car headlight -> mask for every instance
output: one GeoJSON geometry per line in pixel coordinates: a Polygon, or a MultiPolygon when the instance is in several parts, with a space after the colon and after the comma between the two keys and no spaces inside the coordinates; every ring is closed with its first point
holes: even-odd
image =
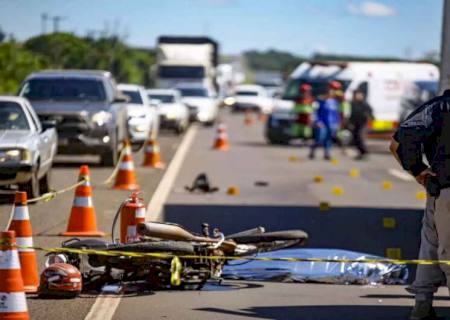
{"type": "Polygon", "coordinates": [[[169,119],[175,119],[177,117],[177,113],[175,112],[169,112],[166,114],[166,118],[169,119]]]}
{"type": "Polygon", "coordinates": [[[96,124],[98,126],[102,126],[112,120],[112,114],[108,112],[102,111],[101,111],[92,115],[92,122],[96,124]]]}
{"type": "Polygon", "coordinates": [[[12,162],[31,161],[31,154],[28,150],[18,149],[12,149],[8,150],[1,150],[0,153],[0,163],[7,162],[12,162]]]}
{"type": "Polygon", "coordinates": [[[234,97],[228,97],[224,99],[224,104],[227,106],[233,106],[231,105],[235,104],[236,101],[234,97]]]}

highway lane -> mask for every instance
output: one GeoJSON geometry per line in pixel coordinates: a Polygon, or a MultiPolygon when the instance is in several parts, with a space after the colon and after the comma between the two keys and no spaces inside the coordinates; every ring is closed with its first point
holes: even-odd
{"type": "MultiPolygon", "coordinates": [[[[229,152],[220,152],[211,150],[215,133],[213,128],[200,128],[194,143],[186,157],[166,205],[162,220],[180,223],[198,232],[202,222],[209,222],[212,227],[220,227],[226,234],[261,225],[270,230],[297,228],[308,230],[311,238],[309,247],[343,248],[384,255],[388,248],[400,249],[403,257],[414,258],[417,253],[421,212],[425,201],[416,198],[416,193],[422,191],[421,187],[402,175],[399,167],[388,153],[386,142],[371,142],[372,155],[368,161],[358,162],[334,149],[334,154],[338,161],[333,163],[321,160],[311,161],[307,159],[308,149],[293,146],[289,147],[266,145],[262,133],[263,129],[260,123],[250,127],[243,126],[243,115],[231,115],[224,113],[222,117],[228,126],[231,148],[229,152]],[[221,189],[214,194],[190,194],[183,187],[191,184],[196,175],[203,172],[207,173],[213,185],[221,189]],[[387,217],[395,219],[396,225],[392,228],[386,228],[382,219],[387,217]],[[239,187],[240,193],[236,196],[227,195],[226,191],[229,186],[239,187]],[[319,211],[319,202],[329,202],[329,211],[319,211]],[[353,169],[359,169],[360,177],[352,177],[349,172],[353,169]],[[314,183],[314,177],[320,175],[325,180],[321,183],[314,183]],[[342,195],[333,194],[334,187],[341,187],[342,195]],[[267,186],[255,186],[256,181],[266,182],[267,186]],[[382,188],[386,180],[393,188],[382,188]]],[[[113,319],[253,319],[401,319],[407,317],[413,302],[402,286],[383,286],[377,287],[245,282],[241,281],[225,281],[225,287],[211,287],[199,292],[157,292],[153,295],[122,299],[113,319]]],[[[441,311],[450,315],[448,308],[442,308],[447,304],[446,291],[441,290],[437,304],[441,311]]]]}
{"type": "MultiPolygon", "coordinates": [[[[110,235],[113,217],[119,205],[131,193],[127,191],[112,190],[103,185],[95,186],[104,181],[110,174],[113,168],[103,168],[98,166],[96,157],[86,156],[58,156],[57,160],[52,171],[52,185],[57,190],[63,188],[76,182],[80,165],[86,163],[90,165],[92,183],[95,187],[93,191],[93,201],[96,209],[98,228],[110,235]]],[[[49,202],[42,202],[29,206],[35,245],[48,247],[59,246],[62,241],[67,239],[56,235],[61,231],[65,231],[74,195],[74,190],[61,195],[49,202]]],[[[62,317],[66,320],[84,319],[95,300],[95,295],[83,295],[79,298],[72,300],[43,300],[30,295],[28,299],[28,305],[32,319],[61,319],[62,317]]],[[[143,150],[134,153],[135,166],[137,170],[138,181],[144,194],[144,199],[148,202],[165,171],[162,170],[142,168],[143,150]]],[[[169,133],[163,133],[160,139],[161,151],[163,159],[169,162],[182,138],[169,133]]],[[[11,207],[10,202],[12,198],[3,196],[1,199],[3,203],[0,207],[0,226],[6,226],[11,207]]],[[[38,263],[41,272],[44,262],[44,252],[38,252],[38,263]]]]}

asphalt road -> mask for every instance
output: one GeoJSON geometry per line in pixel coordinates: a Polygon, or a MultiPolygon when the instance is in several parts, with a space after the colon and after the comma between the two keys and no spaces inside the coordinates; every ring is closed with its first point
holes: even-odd
{"type": "MultiPolygon", "coordinates": [[[[113,190],[101,184],[112,172],[112,168],[104,168],[99,166],[96,157],[88,156],[58,156],[52,172],[52,187],[58,190],[72,184],[76,183],[80,165],[88,164],[90,168],[91,181],[94,186],[93,195],[93,201],[96,209],[98,228],[110,235],[113,217],[119,205],[131,193],[127,191],[113,190]]],[[[42,202],[29,206],[35,245],[48,247],[59,246],[61,242],[68,238],[59,237],[58,233],[66,229],[74,194],[74,190],[60,195],[50,202],[42,202]]],[[[95,300],[95,296],[85,295],[73,300],[43,300],[31,295],[27,298],[31,319],[63,319],[67,320],[84,319],[95,300]]],[[[134,153],[134,160],[137,173],[137,178],[146,201],[149,200],[165,171],[140,167],[143,157],[143,150],[134,153]]],[[[165,161],[169,162],[182,138],[167,132],[160,137],[161,152],[165,161]]],[[[1,199],[3,203],[0,207],[0,226],[6,226],[11,208],[12,197],[3,196],[1,199]]],[[[38,261],[40,272],[44,264],[44,252],[38,252],[38,261]]]]}
{"type": "MultiPolygon", "coordinates": [[[[425,201],[415,198],[422,189],[401,173],[398,166],[387,152],[385,142],[371,143],[372,154],[369,160],[360,163],[334,149],[336,162],[307,160],[307,149],[297,146],[282,147],[266,145],[261,122],[249,127],[244,126],[242,115],[223,113],[222,117],[227,124],[231,147],[229,152],[219,152],[211,149],[215,133],[213,128],[200,127],[183,162],[162,214],[158,218],[162,220],[181,223],[198,232],[201,224],[205,221],[227,233],[262,225],[271,230],[299,228],[307,231],[311,237],[309,247],[340,248],[382,255],[390,248],[400,249],[403,258],[414,258],[417,251],[421,212],[425,201]],[[196,175],[203,172],[207,173],[213,185],[218,186],[220,191],[212,194],[190,194],[183,187],[191,184],[196,175]],[[239,195],[230,196],[225,191],[232,186],[239,189],[239,195]],[[386,217],[396,222],[392,229],[382,223],[386,217]],[[319,203],[327,203],[330,208],[325,211],[319,210],[319,203]],[[320,184],[313,181],[316,175],[324,178],[320,184]],[[349,171],[361,173],[358,177],[352,177],[349,171]]],[[[118,305],[112,319],[340,319],[406,319],[413,301],[402,286],[348,286],[265,282],[225,281],[223,286],[209,285],[202,291],[166,291],[117,297],[118,305]]],[[[62,239],[54,235],[65,229],[74,193],[70,192],[48,203],[40,203],[30,208],[36,244],[48,246],[58,245],[62,239]]],[[[74,300],[43,300],[30,297],[28,303],[32,319],[84,319],[95,301],[94,296],[84,295],[74,300]]],[[[94,197],[100,229],[109,232],[114,211],[129,192],[113,191],[101,186],[94,189],[94,197]]],[[[81,161],[71,165],[72,159],[65,159],[64,163],[57,165],[54,170],[55,187],[60,188],[75,181],[81,161]]],[[[146,200],[150,198],[165,171],[143,169],[138,167],[139,181],[143,188],[146,200]]],[[[163,158],[170,159],[181,139],[173,137],[163,137],[161,141],[163,158]]],[[[447,291],[441,290],[437,300],[438,311],[449,316],[447,291]]],[[[111,170],[93,166],[91,170],[94,183],[107,177],[111,170]]],[[[5,224],[11,206],[3,205],[0,223],[5,224]]],[[[39,258],[41,266],[43,261],[41,252],[39,258]]],[[[142,159],[135,157],[137,165],[142,159]]]]}
{"type": "MultiPolygon", "coordinates": [[[[334,150],[335,162],[323,161],[320,157],[315,161],[307,160],[308,149],[297,146],[284,147],[266,145],[262,134],[263,128],[260,123],[250,127],[243,126],[243,116],[223,114],[223,118],[227,125],[231,148],[227,153],[211,150],[214,137],[214,128],[200,128],[175,183],[160,220],[180,223],[198,232],[202,222],[209,222],[212,227],[220,227],[226,234],[261,225],[270,230],[300,228],[309,232],[311,239],[308,247],[341,248],[382,255],[390,248],[399,249],[403,258],[416,258],[421,213],[425,201],[417,199],[417,193],[422,189],[401,172],[399,167],[388,153],[386,142],[371,142],[372,154],[368,161],[360,162],[352,160],[353,151],[347,157],[339,150],[334,150]],[[211,194],[191,194],[183,188],[191,184],[196,174],[207,173],[213,185],[219,187],[219,191],[211,194]],[[239,195],[231,196],[225,191],[232,186],[239,189],[239,195]],[[326,211],[318,210],[320,202],[327,202],[331,208],[326,211]],[[385,217],[396,223],[392,229],[383,224],[385,217]],[[324,178],[322,183],[313,182],[316,175],[324,178]],[[351,177],[350,172],[360,171],[359,177],[351,177]],[[336,194],[336,186],[344,193],[336,194]],[[265,182],[265,186],[255,182],[265,182]]],[[[402,286],[354,286],[234,281],[226,281],[223,287],[211,286],[201,292],[157,292],[152,295],[122,298],[113,319],[318,319],[322,320],[363,319],[407,319],[413,302],[402,286]]],[[[449,316],[447,291],[443,289],[439,293],[436,304],[440,313],[449,316]]]]}

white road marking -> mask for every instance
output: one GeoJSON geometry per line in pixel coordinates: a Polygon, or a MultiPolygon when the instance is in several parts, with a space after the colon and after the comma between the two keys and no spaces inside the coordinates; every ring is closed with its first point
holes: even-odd
{"type": "MultiPolygon", "coordinates": [[[[147,208],[146,219],[154,221],[160,218],[165,201],[166,202],[179,171],[182,163],[193,141],[198,130],[197,125],[192,125],[188,130],[185,135],[159,184],[147,208]]],[[[121,296],[116,296],[100,295],[93,304],[89,312],[84,320],[111,320],[121,300],[121,296]]]]}
{"type": "Polygon", "coordinates": [[[103,320],[112,319],[113,316],[121,300],[120,296],[116,296],[100,295],[96,300],[85,319],[86,320],[103,320]]]}
{"type": "Polygon", "coordinates": [[[160,182],[147,208],[146,217],[146,221],[157,221],[160,219],[164,204],[166,202],[184,159],[193,141],[198,130],[198,126],[192,125],[184,137],[168,167],[166,172],[160,182]]]}
{"type": "Polygon", "coordinates": [[[414,179],[411,175],[406,172],[396,169],[393,168],[388,170],[389,174],[395,177],[405,181],[414,181],[414,179]]]}

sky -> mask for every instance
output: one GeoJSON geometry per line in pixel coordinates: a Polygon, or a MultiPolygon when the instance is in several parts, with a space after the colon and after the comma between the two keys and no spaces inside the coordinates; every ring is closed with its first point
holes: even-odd
{"type": "MultiPolygon", "coordinates": [[[[124,36],[128,44],[140,47],[154,47],[158,35],[207,35],[219,41],[222,54],[236,54],[249,49],[266,50],[271,48],[288,51],[301,56],[310,56],[313,52],[378,56],[391,56],[409,58],[420,58],[428,51],[439,51],[443,0],[242,0],[0,0],[0,27],[8,34],[13,34],[20,42],[38,34],[42,31],[41,16],[44,12],[51,16],[63,16],[59,30],[84,35],[93,31],[106,31],[124,36]]],[[[51,32],[52,28],[50,21],[46,29],[51,32]]]]}

